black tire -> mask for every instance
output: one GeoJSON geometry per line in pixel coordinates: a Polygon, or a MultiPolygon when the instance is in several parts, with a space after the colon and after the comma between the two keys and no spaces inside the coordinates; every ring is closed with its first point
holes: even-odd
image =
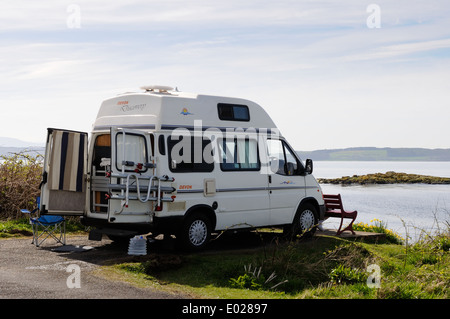
{"type": "Polygon", "coordinates": [[[178,233],[177,238],[180,245],[185,249],[191,251],[199,251],[205,248],[209,241],[211,236],[211,222],[209,218],[205,214],[201,213],[193,213],[187,217],[178,233]]]}
{"type": "Polygon", "coordinates": [[[318,215],[317,210],[314,205],[306,203],[300,206],[297,211],[293,223],[286,233],[289,239],[293,239],[298,235],[305,238],[313,236],[316,230],[318,223],[318,215]]]}

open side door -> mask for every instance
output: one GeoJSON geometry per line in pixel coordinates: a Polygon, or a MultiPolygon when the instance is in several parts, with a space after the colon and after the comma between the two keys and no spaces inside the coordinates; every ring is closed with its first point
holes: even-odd
{"type": "Polygon", "coordinates": [[[49,128],[48,130],[45,154],[43,176],[41,187],[41,196],[40,213],[44,215],[72,215],[76,216],[83,215],[85,210],[86,198],[87,148],[88,150],[88,133],[49,128]]]}

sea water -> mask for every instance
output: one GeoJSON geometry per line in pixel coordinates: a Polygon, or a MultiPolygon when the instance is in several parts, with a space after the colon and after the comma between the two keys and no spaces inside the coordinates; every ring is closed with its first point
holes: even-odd
{"type": "MultiPolygon", "coordinates": [[[[388,228],[396,232],[404,238],[409,237],[414,241],[427,232],[432,233],[447,228],[446,222],[450,222],[450,185],[405,184],[361,185],[341,186],[343,185],[321,184],[323,192],[330,194],[341,194],[345,210],[358,210],[358,216],[356,221],[371,224],[371,220],[378,219],[386,223],[388,228]]],[[[355,161],[347,162],[315,161],[314,166],[314,174],[316,178],[332,178],[390,171],[445,177],[450,177],[450,162],[359,162],[355,161]]],[[[331,218],[324,222],[324,228],[336,228],[339,224],[337,219],[331,218]]]]}

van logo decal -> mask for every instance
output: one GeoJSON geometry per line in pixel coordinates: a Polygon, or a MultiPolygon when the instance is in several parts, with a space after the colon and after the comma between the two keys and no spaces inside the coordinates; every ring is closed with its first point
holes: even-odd
{"type": "Polygon", "coordinates": [[[128,104],[128,101],[123,101],[127,103],[125,104],[120,104],[118,103],[122,103],[120,102],[117,103],[120,105],[122,112],[142,111],[145,108],[146,104],[146,103],[131,105],[128,104]]]}
{"type": "Polygon", "coordinates": [[[180,113],[180,114],[185,115],[194,115],[194,114],[189,112],[187,108],[183,108],[181,112],[180,113]]]}
{"type": "Polygon", "coordinates": [[[292,181],[288,180],[289,181],[284,181],[279,184],[296,184],[292,181]]]}
{"type": "Polygon", "coordinates": [[[192,185],[180,185],[179,188],[180,190],[187,189],[192,189],[192,185]]]}

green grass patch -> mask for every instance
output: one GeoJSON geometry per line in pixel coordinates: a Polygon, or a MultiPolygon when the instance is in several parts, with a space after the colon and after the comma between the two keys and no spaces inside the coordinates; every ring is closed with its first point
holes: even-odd
{"type": "Polygon", "coordinates": [[[406,241],[399,234],[387,228],[387,224],[379,219],[374,219],[370,221],[371,224],[360,222],[353,224],[353,230],[367,232],[369,232],[385,234],[387,242],[394,244],[402,244],[406,241]]]}
{"type": "MultiPolygon", "coordinates": [[[[3,221],[0,221],[0,238],[6,238],[26,236],[32,236],[33,233],[29,218],[20,218],[18,219],[11,219],[3,221]]],[[[81,224],[77,218],[70,217],[66,219],[66,233],[80,233],[85,232],[85,226],[81,224]]]]}
{"type": "Polygon", "coordinates": [[[17,219],[4,221],[0,222],[0,238],[16,237],[25,235],[26,236],[31,236],[32,234],[32,229],[28,218],[24,218],[20,219],[17,219]]]}
{"type": "Polygon", "coordinates": [[[449,237],[448,232],[409,246],[390,243],[373,243],[359,242],[333,237],[314,237],[310,239],[290,242],[281,240],[263,244],[258,249],[240,250],[207,251],[197,254],[175,254],[168,253],[147,255],[143,261],[110,266],[114,271],[124,274],[131,274],[140,285],[159,286],[167,290],[181,292],[199,298],[250,299],[284,299],[307,298],[403,299],[430,298],[445,299],[449,298],[450,276],[449,237]],[[379,288],[368,285],[375,283],[378,278],[379,288]],[[372,270],[373,264],[378,272],[372,270]]]}

